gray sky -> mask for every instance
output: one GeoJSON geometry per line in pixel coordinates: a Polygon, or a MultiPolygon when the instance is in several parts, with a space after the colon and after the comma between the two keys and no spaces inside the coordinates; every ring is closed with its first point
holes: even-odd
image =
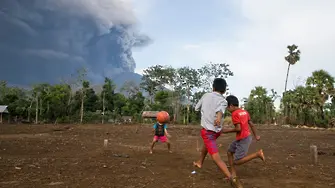
{"type": "Polygon", "coordinates": [[[315,70],[324,69],[335,76],[335,66],[332,65],[335,58],[335,27],[333,23],[335,19],[335,0],[239,0],[234,1],[220,0],[204,1],[190,0],[178,1],[174,0],[168,1],[140,0],[135,4],[136,14],[141,24],[141,29],[154,39],[154,43],[148,47],[136,52],[134,56],[137,63],[137,72],[141,73],[144,68],[156,64],[170,64],[176,67],[187,66],[198,68],[208,61],[229,63],[235,75],[228,80],[232,93],[241,98],[248,96],[253,86],[263,86],[269,89],[273,88],[280,93],[283,92],[287,66],[284,57],[287,53],[287,45],[293,43],[299,46],[301,53],[301,61],[291,67],[288,85],[289,90],[297,85],[303,84],[305,79],[315,70]]]}

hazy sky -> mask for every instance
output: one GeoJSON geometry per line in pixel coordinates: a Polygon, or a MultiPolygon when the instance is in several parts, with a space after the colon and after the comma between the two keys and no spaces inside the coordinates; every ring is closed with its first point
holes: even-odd
{"type": "Polygon", "coordinates": [[[188,66],[199,68],[208,61],[229,63],[235,76],[228,79],[231,92],[240,98],[247,97],[254,86],[263,86],[269,89],[273,88],[281,93],[284,89],[284,84],[287,67],[284,57],[287,53],[287,44],[298,44],[301,51],[301,61],[291,68],[288,84],[289,89],[301,84],[314,70],[325,69],[335,76],[335,65],[331,65],[335,59],[335,27],[334,23],[335,15],[335,1],[330,0],[224,0],[134,0],[133,7],[140,24],[141,31],[149,35],[153,39],[154,43],[133,53],[137,65],[136,72],[140,73],[146,67],[157,64],[170,65],[174,67],[188,66]]]}

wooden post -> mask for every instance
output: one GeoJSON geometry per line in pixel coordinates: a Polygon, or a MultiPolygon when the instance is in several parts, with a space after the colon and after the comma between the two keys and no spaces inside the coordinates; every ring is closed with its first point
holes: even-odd
{"type": "Polygon", "coordinates": [[[108,144],[108,139],[104,139],[104,148],[107,148],[108,144]]]}
{"type": "Polygon", "coordinates": [[[317,146],[313,145],[310,146],[311,159],[313,163],[313,164],[317,164],[318,162],[318,157],[317,146]]]}

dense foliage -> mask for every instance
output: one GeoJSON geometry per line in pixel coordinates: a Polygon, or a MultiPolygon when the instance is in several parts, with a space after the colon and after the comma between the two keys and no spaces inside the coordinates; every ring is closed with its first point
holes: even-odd
{"type": "MultiPolygon", "coordinates": [[[[43,83],[35,85],[30,89],[26,89],[15,87],[9,87],[5,81],[0,82],[0,105],[8,105],[9,114],[3,118],[12,122],[59,123],[94,123],[119,122],[127,118],[131,117],[133,121],[141,121],[141,115],[143,111],[148,110],[153,111],[164,110],[170,113],[174,122],[178,123],[189,124],[199,123],[200,117],[199,112],[195,112],[193,107],[205,92],[211,91],[211,83],[215,77],[222,77],[227,78],[234,75],[227,64],[208,63],[199,69],[188,67],[175,68],[168,66],[155,65],[144,70],[141,85],[136,85],[133,81],[128,81],[118,90],[111,79],[107,78],[99,91],[92,88],[86,77],[85,70],[78,72],[77,78],[70,82],[53,85],[43,83]]],[[[284,92],[282,96],[272,89],[268,90],[261,86],[257,86],[251,91],[249,96],[240,99],[241,106],[249,111],[254,122],[262,124],[275,123],[301,124],[308,125],[327,126],[335,123],[334,117],[335,113],[334,79],[327,71],[319,70],[313,72],[304,85],[299,86],[291,90],[284,92]],[[276,109],[274,103],[279,98],[281,102],[280,109],[276,109]]],[[[297,45],[289,49],[294,57],[285,57],[291,66],[297,62],[297,45]]]]}

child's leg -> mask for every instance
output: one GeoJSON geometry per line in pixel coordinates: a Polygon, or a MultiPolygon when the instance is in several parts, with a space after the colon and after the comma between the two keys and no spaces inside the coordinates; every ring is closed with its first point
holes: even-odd
{"type": "Polygon", "coordinates": [[[247,155],[248,150],[250,145],[252,141],[252,137],[250,136],[246,138],[238,141],[237,142],[236,146],[235,159],[234,164],[236,165],[240,165],[250,161],[254,159],[259,158],[264,161],[265,159],[262,149],[257,152],[247,155]]]}
{"type": "Polygon", "coordinates": [[[211,154],[211,152],[208,153],[210,153],[212,158],[216,164],[220,169],[226,177],[230,182],[232,187],[237,188],[243,188],[243,187],[240,181],[230,173],[225,163],[225,162],[222,161],[220,156],[218,152],[216,153],[211,154]]]}
{"type": "Polygon", "coordinates": [[[171,145],[169,141],[166,141],[169,153],[172,153],[171,149],[171,145]]]}
{"type": "Polygon", "coordinates": [[[167,145],[169,153],[172,153],[171,149],[171,145],[169,140],[166,136],[162,136],[161,138],[160,136],[160,141],[164,143],[165,141],[167,144],[167,145]]]}
{"type": "Polygon", "coordinates": [[[206,143],[205,143],[208,139],[206,135],[207,133],[208,132],[204,129],[202,129],[201,132],[201,136],[203,140],[204,144],[203,144],[200,156],[200,159],[198,161],[194,162],[193,161],[193,165],[199,168],[202,168],[202,166],[208,152],[206,145],[206,143]]]}
{"type": "Polygon", "coordinates": [[[204,131],[203,130],[202,135],[204,141],[204,145],[206,146],[208,152],[215,163],[226,177],[230,179],[231,178],[231,174],[228,169],[225,163],[222,161],[220,156],[219,153],[217,145],[216,140],[220,135],[220,133],[216,133],[211,131],[204,131]]]}
{"type": "Polygon", "coordinates": [[[200,159],[196,162],[193,162],[193,165],[199,168],[201,168],[203,164],[204,160],[205,159],[208,152],[206,147],[204,144],[201,151],[200,159]]]}
{"type": "Polygon", "coordinates": [[[230,166],[231,170],[231,173],[234,178],[236,175],[236,169],[234,165],[234,154],[236,150],[236,148],[237,142],[235,141],[231,143],[228,149],[227,155],[228,157],[228,162],[230,166]]]}
{"type": "Polygon", "coordinates": [[[153,140],[151,144],[150,150],[150,154],[154,153],[153,152],[153,149],[155,144],[158,140],[157,136],[154,136],[153,140]]]}
{"type": "Polygon", "coordinates": [[[227,178],[230,179],[232,176],[227,167],[224,161],[222,161],[222,160],[218,152],[216,153],[211,154],[211,156],[213,160],[215,163],[227,178]]]}
{"type": "Polygon", "coordinates": [[[265,161],[265,157],[262,149],[254,153],[250,154],[243,158],[238,160],[235,160],[234,164],[235,163],[237,165],[241,165],[254,159],[259,158],[263,161],[265,161]]]}

